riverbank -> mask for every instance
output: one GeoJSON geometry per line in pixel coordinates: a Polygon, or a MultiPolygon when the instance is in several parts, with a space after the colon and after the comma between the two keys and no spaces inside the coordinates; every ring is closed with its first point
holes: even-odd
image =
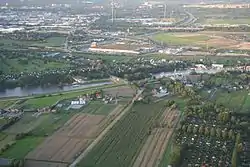
{"type": "Polygon", "coordinates": [[[28,96],[22,97],[12,97],[0,98],[0,102],[7,101],[24,100],[29,99],[42,98],[56,96],[64,96],[62,95],[67,96],[65,95],[69,96],[73,96],[71,95],[76,94],[80,92],[87,91],[91,91],[103,89],[107,88],[123,86],[125,84],[112,84],[108,85],[105,85],[92,87],[79,89],[75,90],[60,92],[55,93],[51,94],[37,95],[28,96]]]}
{"type": "Polygon", "coordinates": [[[34,96],[47,94],[51,94],[64,92],[68,91],[84,89],[86,88],[100,86],[113,84],[114,83],[109,80],[100,80],[102,81],[94,80],[96,81],[91,81],[83,84],[75,85],[68,85],[61,87],[56,86],[56,85],[48,87],[38,87],[20,88],[20,87],[13,89],[6,89],[5,91],[1,92],[0,93],[0,99],[3,98],[13,97],[14,98],[18,98],[30,96],[34,96]]]}

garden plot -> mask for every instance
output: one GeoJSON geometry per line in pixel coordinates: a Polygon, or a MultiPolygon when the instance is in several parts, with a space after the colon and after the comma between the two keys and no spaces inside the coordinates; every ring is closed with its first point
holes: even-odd
{"type": "Polygon", "coordinates": [[[202,164],[206,164],[210,166],[216,166],[231,167],[234,161],[232,156],[236,149],[240,143],[240,132],[236,125],[236,119],[228,109],[214,105],[201,105],[199,106],[188,106],[185,111],[185,115],[175,136],[173,145],[175,152],[172,153],[172,163],[176,163],[174,159],[174,155],[179,155],[180,158],[179,165],[183,167],[196,166],[201,166],[202,164]]]}

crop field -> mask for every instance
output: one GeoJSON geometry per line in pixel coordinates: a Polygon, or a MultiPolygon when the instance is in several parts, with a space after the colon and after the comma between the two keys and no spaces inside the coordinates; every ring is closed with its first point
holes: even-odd
{"type": "Polygon", "coordinates": [[[178,111],[172,109],[167,108],[164,112],[159,121],[159,125],[158,125],[153,129],[146,142],[142,148],[134,164],[133,163],[133,167],[155,167],[159,166],[161,160],[164,154],[165,149],[166,149],[174,130],[174,128],[178,120],[179,115],[178,111]]]}
{"type": "Polygon", "coordinates": [[[105,89],[104,92],[105,94],[109,94],[113,96],[122,97],[134,97],[132,96],[136,93],[135,90],[128,86],[120,86],[122,87],[117,87],[105,89]]]}
{"type": "Polygon", "coordinates": [[[42,142],[44,138],[42,137],[26,137],[26,138],[19,140],[16,141],[14,145],[13,145],[6,151],[0,155],[0,156],[4,158],[17,159],[21,159],[23,158],[40,143],[42,142]]]}
{"type": "Polygon", "coordinates": [[[159,41],[169,44],[177,45],[186,44],[192,44],[200,42],[207,41],[210,39],[208,36],[204,35],[202,35],[194,33],[165,33],[161,33],[154,36],[153,39],[159,41]]]}
{"type": "Polygon", "coordinates": [[[23,117],[18,121],[14,124],[5,130],[3,131],[6,133],[11,134],[26,133],[31,131],[44,122],[45,122],[49,119],[50,115],[41,115],[38,117],[33,116],[33,113],[24,113],[23,117]]]}
{"type": "Polygon", "coordinates": [[[240,40],[242,38],[239,36],[245,35],[241,33],[235,34],[231,34],[232,35],[237,37],[230,37],[230,34],[222,33],[220,34],[217,32],[213,32],[206,31],[202,32],[197,32],[177,33],[161,33],[157,34],[151,38],[157,41],[162,42],[169,45],[190,45],[206,47],[222,48],[229,49],[250,49],[250,45],[249,42],[245,42],[240,40]]]}
{"type": "Polygon", "coordinates": [[[97,115],[107,115],[116,108],[117,105],[113,104],[104,104],[103,102],[97,101],[92,101],[94,102],[90,102],[90,104],[83,109],[82,112],[85,113],[97,115]]]}
{"type": "MultiPolygon", "coordinates": [[[[114,106],[111,108],[100,107],[99,109],[101,114],[97,115],[93,115],[90,111],[94,109],[91,107],[88,111],[92,114],[82,113],[74,114],[63,126],[57,127],[58,130],[50,136],[46,138],[44,142],[26,156],[27,166],[32,166],[30,165],[35,164],[39,167],[50,166],[48,165],[57,166],[59,161],[62,166],[69,164],[71,162],[94,140],[97,136],[123,109],[123,105],[117,105],[116,107],[114,106]],[[108,115],[107,110],[110,110],[108,115]]],[[[40,128],[47,128],[46,125],[41,125],[40,128]]],[[[35,128],[34,134],[39,128],[35,128]]],[[[52,128],[51,125],[48,128],[52,128]]]]}
{"type": "Polygon", "coordinates": [[[104,137],[83,159],[79,164],[80,167],[112,167],[128,167],[133,165],[140,151],[150,134],[151,129],[153,128],[156,121],[161,116],[165,109],[164,101],[159,102],[151,104],[135,104],[127,114],[118,122],[114,126],[104,137]]]}
{"type": "Polygon", "coordinates": [[[78,114],[73,117],[61,128],[55,133],[51,136],[46,139],[43,143],[32,152],[27,155],[26,159],[36,160],[41,161],[46,161],[66,163],[66,164],[72,162],[81,151],[85,149],[88,145],[96,136],[101,128],[102,123],[106,116],[99,116],[84,114],[78,114]]]}

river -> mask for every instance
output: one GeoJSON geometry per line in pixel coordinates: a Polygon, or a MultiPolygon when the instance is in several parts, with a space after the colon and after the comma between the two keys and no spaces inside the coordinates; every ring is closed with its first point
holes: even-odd
{"type": "Polygon", "coordinates": [[[0,90],[0,98],[11,97],[22,97],[32,95],[50,94],[55,93],[68,91],[81,89],[86,88],[94,87],[98,86],[109,85],[113,83],[111,82],[103,82],[99,83],[95,83],[73,86],[75,85],[69,85],[61,87],[56,86],[42,87],[33,87],[23,88],[19,87],[12,89],[10,89],[0,90]]]}

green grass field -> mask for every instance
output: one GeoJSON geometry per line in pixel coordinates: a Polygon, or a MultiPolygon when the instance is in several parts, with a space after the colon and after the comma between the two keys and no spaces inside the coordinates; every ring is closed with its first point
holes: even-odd
{"type": "Polygon", "coordinates": [[[188,36],[183,35],[179,33],[160,33],[154,36],[153,37],[154,40],[168,44],[178,45],[182,45],[185,44],[185,45],[189,44],[193,44],[198,42],[202,42],[206,41],[210,39],[211,38],[205,35],[201,35],[197,34],[189,35],[191,34],[190,32],[188,36]]]}
{"type": "Polygon", "coordinates": [[[1,48],[11,49],[20,47],[20,45],[27,48],[28,47],[33,47],[31,46],[40,47],[58,47],[62,46],[65,41],[65,37],[52,37],[48,38],[44,41],[32,41],[18,40],[4,39],[0,39],[0,43],[5,45],[1,46],[0,47],[1,48]]]}
{"type": "Polygon", "coordinates": [[[58,62],[54,61],[48,62],[50,61],[45,62],[44,60],[33,57],[34,58],[27,59],[29,58],[19,58],[7,59],[1,60],[0,65],[1,65],[0,70],[4,72],[4,73],[17,72],[28,72],[32,71],[34,72],[48,70],[53,69],[57,69],[70,67],[70,64],[65,62],[58,62]]]}
{"type": "Polygon", "coordinates": [[[32,150],[39,144],[43,141],[44,138],[40,137],[26,137],[23,139],[19,140],[7,150],[2,154],[0,156],[4,158],[15,159],[22,159],[32,150]]]}
{"type": "Polygon", "coordinates": [[[132,165],[140,150],[147,138],[149,129],[152,128],[154,122],[162,113],[164,108],[165,100],[157,103],[151,104],[138,104],[134,105],[130,111],[117,123],[115,125],[107,134],[80,163],[79,166],[84,167],[90,166],[93,167],[128,167],[132,165]]]}
{"type": "Polygon", "coordinates": [[[94,92],[97,90],[113,87],[120,86],[119,84],[115,85],[111,84],[113,85],[107,85],[83,89],[82,89],[75,91],[65,92],[61,94],[49,96],[47,97],[35,98],[29,99],[23,104],[20,106],[27,106],[24,108],[41,108],[50,106],[54,104],[58,101],[64,99],[68,99],[72,98],[85,94],[89,93],[89,94],[94,92]]]}
{"type": "Polygon", "coordinates": [[[215,95],[213,100],[217,101],[216,102],[216,103],[221,104],[229,108],[234,110],[236,112],[250,112],[250,95],[247,94],[250,92],[246,91],[236,91],[229,93],[224,91],[220,91],[219,89],[215,95]]]}
{"type": "Polygon", "coordinates": [[[250,24],[250,19],[246,19],[248,18],[244,19],[206,19],[202,22],[205,24],[227,24],[231,25],[236,24],[250,24]]]}

